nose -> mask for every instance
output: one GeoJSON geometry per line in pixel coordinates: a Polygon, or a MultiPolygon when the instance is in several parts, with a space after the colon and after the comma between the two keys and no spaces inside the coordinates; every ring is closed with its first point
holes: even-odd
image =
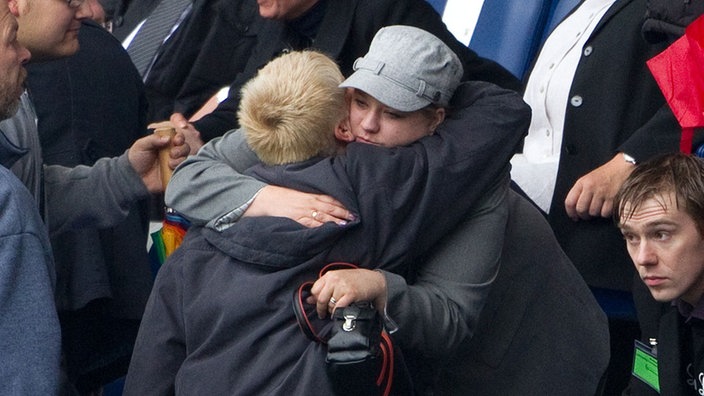
{"type": "Polygon", "coordinates": [[[374,111],[370,111],[365,114],[360,125],[365,132],[372,134],[378,132],[379,128],[379,115],[374,111]]]}
{"type": "Polygon", "coordinates": [[[30,52],[26,47],[22,46],[20,46],[19,51],[19,57],[21,64],[25,64],[29,61],[31,57],[31,53],[30,52]]]}
{"type": "Polygon", "coordinates": [[[93,17],[93,12],[89,0],[84,0],[79,6],[76,11],[75,18],[79,20],[90,19],[94,18],[93,17]]]}
{"type": "Polygon", "coordinates": [[[657,263],[657,256],[651,246],[647,241],[642,241],[638,246],[634,256],[632,257],[635,264],[639,266],[648,266],[653,265],[657,263]]]}

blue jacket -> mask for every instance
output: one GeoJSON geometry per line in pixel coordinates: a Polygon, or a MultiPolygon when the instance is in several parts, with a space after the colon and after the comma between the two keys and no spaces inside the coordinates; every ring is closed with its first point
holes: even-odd
{"type": "Polygon", "coordinates": [[[53,395],[58,393],[60,350],[61,335],[54,300],[55,271],[47,232],[31,195],[27,189],[7,168],[24,153],[9,143],[0,130],[0,210],[0,349],[2,356],[0,367],[0,395],[53,395]]]}

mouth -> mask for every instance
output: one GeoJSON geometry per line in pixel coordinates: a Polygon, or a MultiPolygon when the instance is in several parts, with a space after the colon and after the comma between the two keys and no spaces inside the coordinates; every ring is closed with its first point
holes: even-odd
{"type": "Polygon", "coordinates": [[[655,287],[660,286],[666,282],[667,278],[663,277],[649,275],[642,278],[645,284],[649,287],[655,287]]]}
{"type": "Polygon", "coordinates": [[[355,141],[360,143],[374,145],[378,146],[379,144],[365,139],[360,137],[356,137],[355,140],[355,141]]]}

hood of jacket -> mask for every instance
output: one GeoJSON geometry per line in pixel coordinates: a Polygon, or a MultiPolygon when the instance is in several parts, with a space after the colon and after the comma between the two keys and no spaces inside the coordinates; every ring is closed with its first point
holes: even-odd
{"type": "Polygon", "coordinates": [[[28,152],[28,149],[23,149],[15,145],[11,142],[0,129],[0,165],[9,168],[18,160],[28,152]]]}

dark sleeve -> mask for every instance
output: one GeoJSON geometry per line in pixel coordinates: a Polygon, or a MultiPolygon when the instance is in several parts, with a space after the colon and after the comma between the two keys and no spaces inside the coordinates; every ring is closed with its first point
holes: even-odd
{"type": "Polygon", "coordinates": [[[220,102],[216,109],[199,120],[193,123],[195,127],[200,133],[201,139],[206,143],[215,138],[223,135],[226,131],[237,128],[238,124],[236,115],[239,104],[239,90],[243,84],[239,81],[244,80],[240,75],[230,87],[230,92],[228,96],[224,101],[220,102]]]}
{"type": "Polygon", "coordinates": [[[499,268],[508,214],[507,195],[508,174],[504,179],[497,180],[496,185],[489,191],[456,228],[435,245],[430,253],[419,260],[418,269],[412,281],[399,275],[384,271],[387,288],[387,313],[398,325],[398,331],[392,336],[401,348],[412,351],[428,358],[441,358],[452,354],[460,344],[474,334],[482,310],[499,268]]]}
{"type": "MultiPolygon", "coordinates": [[[[682,129],[670,108],[666,103],[656,112],[654,116],[632,134],[617,150],[627,153],[635,158],[638,162],[642,162],[656,155],[668,152],[678,151],[681,138],[682,129]]],[[[700,145],[704,143],[704,134],[701,127],[694,136],[693,151],[700,145]]]]}
{"type": "Polygon", "coordinates": [[[179,255],[175,252],[165,263],[159,272],[143,316],[126,379],[124,395],[173,395],[176,375],[186,357],[185,336],[182,301],[183,295],[181,266],[179,260],[179,255]]]}
{"type": "Polygon", "coordinates": [[[188,68],[188,74],[180,85],[174,106],[174,111],[182,113],[189,117],[220,89],[232,83],[244,68],[256,42],[256,36],[249,27],[258,18],[258,8],[255,2],[247,1],[219,0],[214,6],[215,10],[214,15],[209,14],[203,15],[198,22],[202,24],[206,19],[210,27],[206,36],[199,46],[201,49],[194,61],[192,67],[188,68]]]}
{"type": "MultiPolygon", "coordinates": [[[[455,95],[455,113],[444,121],[433,136],[426,137],[411,146],[390,150],[384,155],[376,155],[375,147],[361,144],[349,145],[347,151],[347,170],[353,183],[359,183],[355,188],[360,205],[375,205],[374,199],[387,200],[393,209],[393,216],[400,221],[396,226],[410,234],[423,229],[422,237],[412,241],[412,248],[405,253],[406,257],[417,257],[436,243],[442,235],[458,224],[457,214],[466,213],[506,171],[510,159],[519,141],[525,136],[530,120],[530,109],[515,91],[506,90],[485,82],[470,82],[462,84],[455,95]],[[395,175],[391,179],[382,175],[395,175]]],[[[401,236],[393,235],[389,236],[379,232],[378,239],[389,238],[387,243],[383,245],[387,251],[390,243],[401,236]]],[[[382,257],[387,252],[369,252],[378,254],[382,257]]]]}

